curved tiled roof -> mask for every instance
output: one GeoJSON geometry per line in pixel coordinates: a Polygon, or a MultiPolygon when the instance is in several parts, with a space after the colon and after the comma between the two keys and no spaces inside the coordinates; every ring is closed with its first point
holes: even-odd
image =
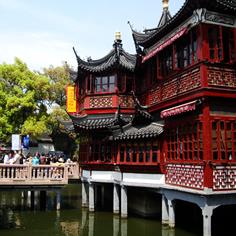
{"type": "Polygon", "coordinates": [[[85,61],[80,58],[75,51],[74,49],[74,53],[75,52],[78,64],[78,70],[81,70],[85,72],[96,73],[98,73],[106,71],[114,67],[115,66],[119,66],[123,68],[132,72],[135,70],[136,62],[136,55],[130,54],[126,52],[125,51],[122,47],[122,43],[115,41],[114,46],[114,48],[104,57],[98,60],[91,60],[85,61]]]}
{"type": "Polygon", "coordinates": [[[201,8],[205,8],[209,10],[216,11],[223,13],[230,13],[235,14],[236,10],[236,0],[186,0],[185,2],[179,11],[164,25],[160,27],[158,27],[150,31],[146,31],[145,33],[141,33],[134,30],[132,30],[132,32],[135,43],[140,45],[144,47],[149,46],[152,44],[154,39],[164,36],[164,35],[175,27],[182,23],[184,20],[191,16],[194,10],[201,8]]]}
{"type": "Polygon", "coordinates": [[[120,121],[116,115],[111,114],[109,115],[97,115],[79,116],[71,116],[74,126],[80,129],[90,130],[111,128],[113,126],[117,125],[117,123],[121,122],[121,121],[126,124],[131,120],[131,117],[129,116],[122,116],[120,121]]]}
{"type": "Polygon", "coordinates": [[[125,140],[130,139],[149,138],[153,138],[159,136],[163,131],[163,125],[153,122],[148,125],[142,126],[134,126],[130,125],[130,124],[124,127],[120,133],[113,137],[114,140],[125,140]]]}

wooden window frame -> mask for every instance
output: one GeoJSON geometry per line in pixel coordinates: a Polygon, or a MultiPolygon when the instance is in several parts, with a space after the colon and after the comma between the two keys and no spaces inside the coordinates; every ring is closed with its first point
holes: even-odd
{"type": "Polygon", "coordinates": [[[116,89],[117,83],[117,75],[115,74],[111,75],[103,76],[98,76],[94,77],[94,93],[98,94],[109,93],[114,93],[116,89]],[[112,80],[114,77],[114,82],[111,82],[111,78],[112,80]],[[104,87],[104,86],[106,86],[105,90],[104,87]],[[105,80],[106,78],[106,82],[105,80]],[[112,90],[111,88],[112,86],[112,90]]]}

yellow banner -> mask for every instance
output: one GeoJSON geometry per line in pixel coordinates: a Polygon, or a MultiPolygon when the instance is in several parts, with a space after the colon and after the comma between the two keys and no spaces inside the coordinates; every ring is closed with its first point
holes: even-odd
{"type": "Polygon", "coordinates": [[[76,98],[75,93],[76,95],[75,90],[76,88],[73,86],[67,86],[67,112],[69,113],[73,113],[77,112],[77,107],[76,98]]]}

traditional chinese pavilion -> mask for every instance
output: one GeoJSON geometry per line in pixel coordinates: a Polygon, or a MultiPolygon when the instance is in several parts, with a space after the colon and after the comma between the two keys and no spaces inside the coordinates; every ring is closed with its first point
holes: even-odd
{"type": "Polygon", "coordinates": [[[162,221],[168,223],[171,227],[175,225],[173,201],[177,199],[189,201],[189,194],[195,194],[191,201],[198,205],[202,209],[203,219],[204,236],[211,235],[211,217],[215,208],[219,205],[227,204],[227,195],[235,196],[236,190],[236,0],[186,0],[181,9],[172,17],[169,11],[168,6],[168,0],[163,0],[163,9],[161,18],[157,27],[139,33],[131,27],[136,51],[135,55],[128,54],[122,47],[121,35],[117,33],[112,49],[107,55],[98,60],[82,60],[75,51],[78,64],[78,72],[74,78],[75,89],[74,94],[76,105],[74,110],[70,114],[75,130],[80,136],[80,164],[82,168],[82,181],[89,184],[89,195],[84,183],[83,187],[83,202],[85,206],[88,200],[90,210],[94,210],[94,184],[99,183],[114,183],[114,212],[120,211],[119,200],[121,198],[121,215],[125,217],[128,213],[127,206],[127,187],[134,186],[161,189],[162,197],[162,221]],[[215,199],[214,205],[208,202],[210,197],[215,199]],[[121,187],[121,197],[118,193],[121,187]],[[224,195],[225,202],[221,199],[224,195]]]}

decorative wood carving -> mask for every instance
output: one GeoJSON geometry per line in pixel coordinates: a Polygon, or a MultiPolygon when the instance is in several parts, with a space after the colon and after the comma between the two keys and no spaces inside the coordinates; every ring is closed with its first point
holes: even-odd
{"type": "Polygon", "coordinates": [[[236,166],[216,166],[213,170],[213,190],[236,190],[236,166]]]}
{"type": "Polygon", "coordinates": [[[234,70],[217,68],[218,67],[209,67],[208,72],[208,82],[209,86],[219,86],[223,87],[236,88],[236,74],[234,70]]]}
{"type": "Polygon", "coordinates": [[[171,164],[167,164],[166,169],[166,183],[168,184],[181,186],[196,189],[203,189],[204,187],[204,181],[203,183],[204,176],[204,166],[198,165],[191,165],[171,164]]]}
{"type": "Polygon", "coordinates": [[[99,108],[112,107],[112,96],[100,96],[98,97],[91,97],[90,100],[90,108],[99,108]]]}
{"type": "Polygon", "coordinates": [[[195,69],[175,78],[160,84],[154,89],[150,92],[150,97],[149,104],[152,105],[164,101],[192,90],[200,87],[201,85],[200,74],[200,70],[201,69],[197,68],[195,69]]]}
{"type": "Polygon", "coordinates": [[[205,15],[205,19],[208,21],[210,21],[216,23],[224,24],[229,25],[234,25],[235,21],[233,17],[231,17],[224,15],[212,12],[207,11],[205,15]]]}

